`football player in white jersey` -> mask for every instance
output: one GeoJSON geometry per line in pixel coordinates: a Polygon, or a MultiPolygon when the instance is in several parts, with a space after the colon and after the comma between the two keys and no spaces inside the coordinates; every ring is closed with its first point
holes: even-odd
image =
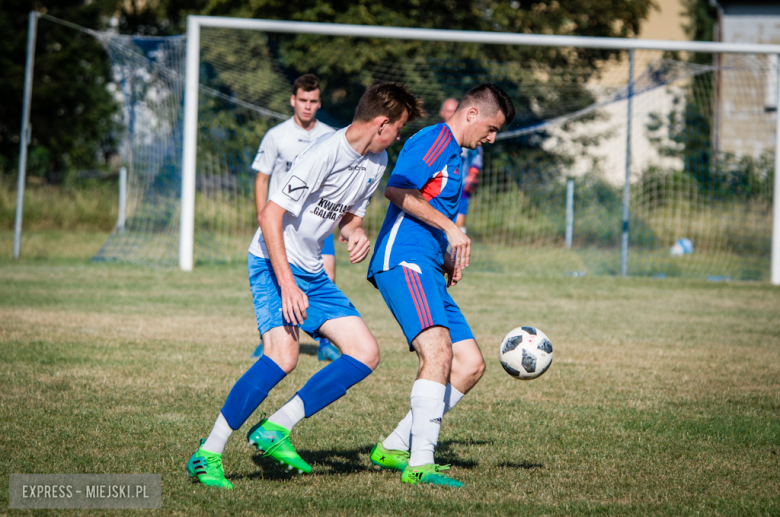
{"type": "Polygon", "coordinates": [[[368,256],[370,244],[363,229],[363,219],[369,202],[380,182],[387,164],[386,148],[399,139],[401,129],[406,123],[423,115],[421,103],[405,86],[394,83],[380,83],[369,87],[361,98],[351,125],[319,139],[296,158],[279,189],[272,193],[259,218],[260,226],[250,244],[248,262],[249,278],[258,326],[265,344],[265,353],[233,386],[208,438],[192,456],[186,466],[189,475],[204,484],[229,489],[233,486],[224,476],[222,453],[230,434],[243,425],[277,383],[296,367],[299,351],[299,327],[315,338],[328,337],[343,354],[311,377],[283,407],[251,428],[247,436],[249,444],[292,469],[308,473],[312,468],[297,454],[290,441],[290,431],[302,418],[311,416],[346,394],[347,390],[369,375],[379,364],[378,344],[353,305],[325,274],[321,253],[325,238],[338,228],[340,237],[347,242],[351,263],[359,263],[368,256]]]}
{"type": "MultiPolygon", "coordinates": [[[[321,93],[318,78],[313,74],[306,74],[294,80],[290,102],[294,112],[293,117],[267,131],[260,145],[256,156],[252,164],[252,169],[257,172],[255,184],[255,201],[258,218],[267,201],[269,195],[277,191],[286,174],[290,169],[296,156],[319,137],[334,131],[331,127],[316,119],[317,112],[321,105],[320,101],[321,93]]],[[[322,252],[325,270],[331,281],[335,282],[336,269],[334,240],[332,235],[327,238],[322,252]]],[[[321,339],[318,348],[318,360],[336,360],[341,353],[326,339],[321,339]]],[[[253,353],[254,358],[260,357],[264,351],[262,342],[253,353]]]]}

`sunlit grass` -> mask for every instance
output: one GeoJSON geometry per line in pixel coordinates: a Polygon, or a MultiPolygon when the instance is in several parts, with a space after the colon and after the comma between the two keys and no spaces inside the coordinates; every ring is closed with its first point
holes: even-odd
{"type": "MultiPolygon", "coordinates": [[[[780,504],[780,291],[768,285],[670,280],[599,278],[539,278],[525,275],[469,271],[454,293],[482,346],[489,367],[484,379],[444,421],[438,456],[467,487],[458,491],[402,485],[398,475],[374,471],[367,456],[371,446],[404,415],[417,364],[377,291],[364,280],[365,266],[340,266],[338,279],[380,342],[382,361],[377,371],[338,402],[297,427],[292,439],[301,454],[315,466],[312,476],[291,476],[245,448],[243,437],[254,418],[230,440],[225,457],[226,470],[237,489],[226,493],[190,483],[183,465],[210,428],[232,384],[246,370],[258,339],[244,265],[198,268],[192,273],[75,261],[0,261],[0,447],[4,451],[1,473],[162,473],[164,514],[246,514],[418,515],[727,514],[778,514],[780,504]],[[506,332],[521,323],[541,327],[553,340],[555,361],[543,378],[525,384],[506,375],[497,361],[497,344],[506,332]]],[[[298,369],[275,389],[257,412],[276,410],[319,368],[312,341],[305,337],[298,369]]],[[[0,505],[7,505],[7,484],[0,484],[0,505]]]]}

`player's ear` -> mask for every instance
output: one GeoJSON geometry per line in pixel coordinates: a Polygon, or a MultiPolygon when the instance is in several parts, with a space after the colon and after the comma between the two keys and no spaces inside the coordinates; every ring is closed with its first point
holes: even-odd
{"type": "Polygon", "coordinates": [[[291,95],[290,102],[291,107],[295,108],[295,103],[296,97],[293,93],[293,95],[291,95]]]}
{"type": "Polygon", "coordinates": [[[384,116],[380,116],[375,119],[375,122],[378,128],[378,134],[382,134],[386,128],[390,125],[390,121],[388,117],[384,116]]]}
{"type": "Polygon", "coordinates": [[[468,110],[467,115],[467,120],[469,123],[476,119],[479,115],[479,109],[475,106],[473,106],[468,110]]]}

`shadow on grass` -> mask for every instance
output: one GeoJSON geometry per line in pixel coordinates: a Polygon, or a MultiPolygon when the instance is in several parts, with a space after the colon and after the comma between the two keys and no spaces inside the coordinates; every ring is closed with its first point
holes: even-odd
{"type": "Polygon", "coordinates": [[[302,355],[317,356],[318,348],[318,344],[306,344],[300,343],[300,354],[302,355]]]}
{"type": "MultiPolygon", "coordinates": [[[[361,459],[361,455],[369,455],[373,444],[353,449],[300,450],[299,453],[303,459],[315,468],[313,475],[347,474],[364,472],[372,468],[366,466],[361,459]],[[324,466],[327,472],[321,472],[324,466]]],[[[262,471],[248,475],[248,479],[261,478],[271,480],[285,480],[290,479],[298,475],[296,470],[287,470],[287,465],[279,465],[277,461],[269,457],[264,457],[260,454],[255,454],[252,459],[255,464],[262,469],[262,471]]]]}
{"type": "MultiPolygon", "coordinates": [[[[324,475],[353,474],[375,470],[374,466],[364,460],[361,456],[365,457],[369,456],[374,443],[352,449],[301,450],[298,453],[315,469],[312,475],[324,475]]],[[[229,479],[261,479],[282,481],[292,479],[298,475],[296,469],[288,470],[286,465],[280,465],[274,458],[264,457],[260,454],[254,454],[251,460],[262,470],[245,476],[225,476],[229,479]]],[[[487,444],[492,442],[478,442],[467,440],[450,440],[448,441],[440,442],[437,448],[437,463],[450,465],[461,468],[472,469],[478,465],[476,461],[462,459],[450,451],[450,445],[459,443],[472,444],[487,444]]]]}
{"type": "Polygon", "coordinates": [[[516,469],[532,470],[533,469],[540,469],[544,468],[544,465],[540,463],[523,462],[519,463],[509,462],[504,462],[497,465],[498,467],[516,469]]]}
{"type": "Polygon", "coordinates": [[[438,442],[436,449],[436,462],[440,464],[448,464],[454,467],[473,469],[479,464],[472,460],[463,459],[456,455],[451,449],[453,445],[489,445],[494,442],[481,440],[469,440],[453,439],[438,442]]]}

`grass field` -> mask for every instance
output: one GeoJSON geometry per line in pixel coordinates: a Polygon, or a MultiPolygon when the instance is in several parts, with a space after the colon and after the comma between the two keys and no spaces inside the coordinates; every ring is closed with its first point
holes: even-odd
{"type": "MultiPolygon", "coordinates": [[[[0,260],[0,466],[0,514],[7,512],[9,473],[160,473],[163,481],[163,509],[156,513],[193,516],[202,514],[463,515],[575,515],[579,514],[730,515],[780,515],[780,289],[762,284],[612,278],[542,278],[492,273],[472,273],[453,291],[482,346],[488,366],[484,379],[444,421],[437,456],[466,487],[458,491],[401,485],[400,476],[372,469],[368,456],[371,446],[405,414],[417,359],[405,350],[399,329],[377,293],[364,279],[364,267],[340,267],[339,283],[361,311],[380,343],[383,358],[378,370],[343,399],[297,427],[292,438],[301,455],[315,467],[312,476],[290,475],[246,448],[243,437],[256,418],[233,436],[225,453],[226,472],[237,489],[220,491],[191,483],[183,468],[201,436],[205,438],[233,382],[252,364],[249,357],[258,340],[244,266],[201,267],[192,273],[88,262],[78,257],[12,263],[5,257],[0,260]],[[525,383],[506,376],[497,359],[497,344],[507,331],[522,324],[540,326],[553,340],[556,361],[543,378],[525,383]]],[[[278,385],[258,411],[274,411],[318,368],[313,341],[305,338],[298,369],[278,385]]]]}

